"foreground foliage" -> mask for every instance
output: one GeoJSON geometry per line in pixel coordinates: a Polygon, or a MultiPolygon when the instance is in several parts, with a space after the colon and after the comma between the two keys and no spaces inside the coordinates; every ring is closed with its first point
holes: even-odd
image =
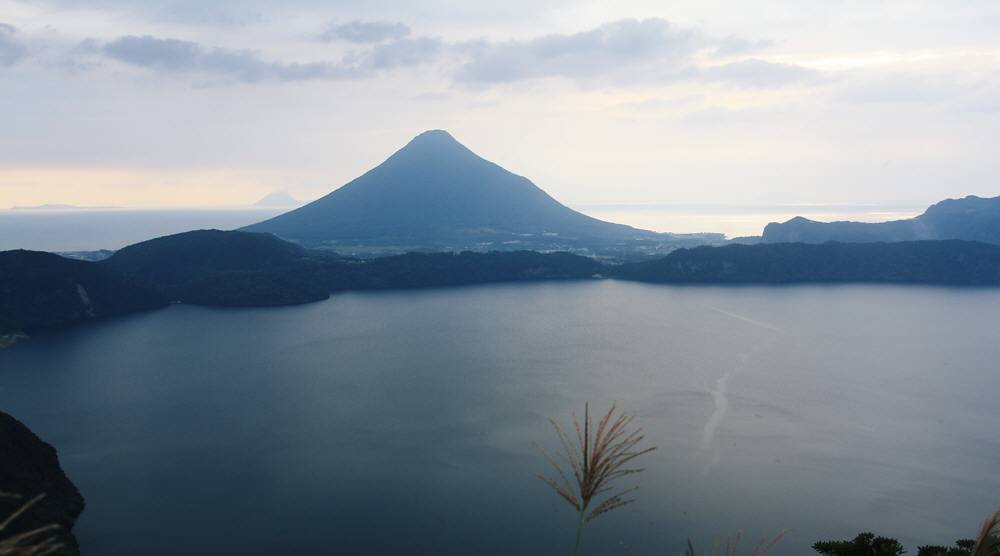
{"type": "MultiPolygon", "coordinates": [[[[3,525],[0,535],[0,539],[19,537],[18,543],[37,543],[41,537],[54,539],[54,543],[62,546],[54,554],[61,556],[79,556],[79,551],[72,529],[85,507],[85,500],[61,467],[56,449],[45,442],[14,417],[0,410],[0,521],[3,525]]],[[[0,556],[7,556],[1,550],[0,556]]]]}
{"type": "MultiPolygon", "coordinates": [[[[930,545],[918,547],[917,556],[1000,556],[1000,509],[985,520],[976,539],[957,540],[954,547],[930,545]]],[[[848,541],[827,541],[814,543],[813,550],[825,556],[900,556],[906,552],[897,539],[877,536],[867,531],[848,541]]]]}
{"type": "Polygon", "coordinates": [[[851,541],[826,541],[814,543],[813,548],[816,552],[825,556],[901,556],[905,551],[903,546],[895,539],[875,535],[869,532],[860,534],[851,541]]]}
{"type": "MultiPolygon", "coordinates": [[[[63,549],[64,545],[60,543],[56,534],[60,529],[59,525],[55,524],[46,525],[18,533],[8,533],[11,525],[19,518],[45,498],[45,494],[40,494],[34,498],[20,505],[18,509],[0,522],[0,556],[47,556],[52,555],[63,549]]],[[[0,492],[0,498],[15,499],[21,498],[17,495],[0,492]]]]}
{"type": "Polygon", "coordinates": [[[573,555],[579,554],[583,526],[597,517],[635,501],[626,497],[638,487],[615,491],[615,481],[628,475],[639,473],[642,469],[624,467],[640,456],[653,451],[656,447],[638,448],[644,438],[641,428],[629,431],[634,416],[621,414],[615,415],[617,406],[613,405],[601,419],[594,430],[587,403],[582,424],[573,414],[574,441],[555,420],[550,419],[560,441],[562,463],[551,457],[545,455],[556,472],[556,479],[538,476],[579,513],[573,555]]]}
{"type": "MultiPolygon", "coordinates": [[[[738,532],[734,538],[726,540],[725,545],[714,543],[709,556],[737,556],[741,540],[742,535],[738,532]]],[[[782,539],[786,532],[781,532],[773,538],[769,540],[765,538],[760,541],[751,552],[749,556],[763,556],[775,546],[782,539]]],[[[684,556],[698,556],[690,539],[684,556]]]]}

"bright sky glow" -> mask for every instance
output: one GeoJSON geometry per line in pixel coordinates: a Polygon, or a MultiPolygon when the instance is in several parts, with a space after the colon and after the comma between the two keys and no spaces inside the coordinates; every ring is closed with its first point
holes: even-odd
{"type": "Polygon", "coordinates": [[[300,199],[315,198],[361,174],[425,129],[443,128],[483,156],[529,178],[567,204],[749,204],[930,202],[947,197],[1000,194],[1000,158],[995,155],[1000,121],[1000,2],[762,0],[748,3],[643,1],[589,2],[511,0],[506,2],[257,0],[169,0],[155,3],[120,0],[0,0],[0,207],[53,203],[129,206],[210,206],[247,204],[274,190],[287,190],[300,199]]]}

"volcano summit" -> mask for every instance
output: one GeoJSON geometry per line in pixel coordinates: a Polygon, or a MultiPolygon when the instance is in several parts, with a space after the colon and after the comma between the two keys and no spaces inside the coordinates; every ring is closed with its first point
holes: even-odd
{"type": "Polygon", "coordinates": [[[564,206],[530,181],[478,156],[443,130],[423,132],[375,168],[314,202],[263,222],[246,227],[245,231],[266,232],[311,247],[321,247],[342,251],[386,251],[431,250],[437,251],[530,249],[537,250],[606,250],[627,245],[646,250],[668,243],[675,246],[683,237],[670,234],[662,234],[598,220],[564,206]]]}

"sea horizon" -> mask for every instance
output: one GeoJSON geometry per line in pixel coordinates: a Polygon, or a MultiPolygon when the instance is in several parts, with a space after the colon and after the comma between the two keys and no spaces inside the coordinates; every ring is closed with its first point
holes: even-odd
{"type": "MultiPolygon", "coordinates": [[[[191,230],[211,228],[228,230],[240,228],[292,210],[298,207],[223,206],[193,207],[19,208],[0,209],[0,250],[23,249],[57,252],[115,250],[140,241],[191,230]]],[[[571,208],[598,219],[662,233],[722,233],[729,239],[748,236],[759,236],[768,223],[785,221],[798,216],[820,221],[836,221],[881,222],[916,217],[933,203],[899,201],[874,203],[768,204],[667,204],[661,203],[639,204],[567,204],[571,208]]]]}

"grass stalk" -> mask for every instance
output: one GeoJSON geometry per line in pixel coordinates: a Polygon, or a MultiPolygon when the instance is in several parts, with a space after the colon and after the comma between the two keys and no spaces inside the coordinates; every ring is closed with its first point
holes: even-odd
{"type": "MultiPolygon", "coordinates": [[[[45,497],[44,493],[38,495],[20,506],[15,512],[0,521],[0,556],[49,556],[63,548],[54,535],[57,530],[61,529],[59,525],[52,524],[10,536],[6,536],[6,531],[16,519],[27,512],[45,497]]],[[[18,496],[0,492],[0,497],[9,498],[21,498],[18,496]]]]}
{"type": "Polygon", "coordinates": [[[558,458],[553,457],[543,450],[543,454],[555,471],[555,478],[539,475],[540,479],[549,486],[579,513],[573,556],[578,556],[581,544],[583,526],[597,517],[633,502],[627,495],[636,490],[636,487],[615,491],[616,481],[624,477],[641,472],[641,468],[626,467],[635,459],[654,450],[656,447],[642,448],[638,446],[645,440],[641,428],[629,430],[635,417],[617,413],[616,405],[612,405],[608,412],[593,426],[587,402],[582,422],[573,414],[573,436],[569,435],[554,419],[550,421],[557,435],[561,448],[558,458]]]}

